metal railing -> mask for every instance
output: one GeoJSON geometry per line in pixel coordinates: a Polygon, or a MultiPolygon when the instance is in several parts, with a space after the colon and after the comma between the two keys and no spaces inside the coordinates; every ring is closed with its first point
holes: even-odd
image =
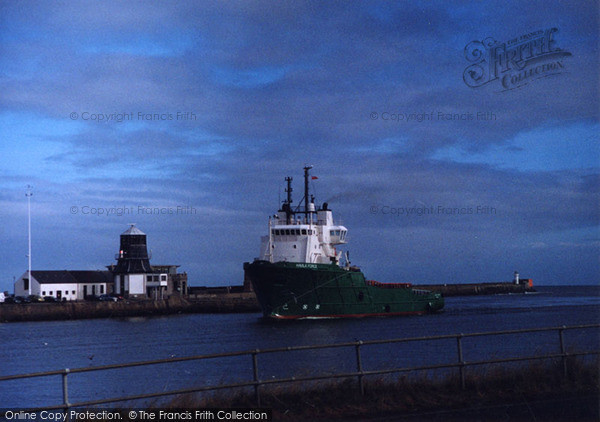
{"type": "Polygon", "coordinates": [[[0,382],[12,380],[52,376],[60,376],[62,380],[63,404],[26,409],[30,411],[37,411],[62,409],[67,410],[74,407],[87,407],[120,402],[139,400],[183,394],[247,387],[253,387],[257,406],[261,405],[260,386],[277,384],[349,378],[356,378],[361,395],[365,393],[364,377],[368,376],[454,368],[458,369],[461,388],[465,389],[465,368],[472,366],[553,359],[561,359],[564,377],[568,377],[568,368],[567,361],[568,357],[600,355],[600,350],[592,350],[576,352],[567,352],[564,339],[564,332],[568,330],[583,329],[599,329],[600,324],[584,325],[488,332],[379,340],[359,341],[330,344],[274,348],[262,350],[258,349],[252,350],[171,358],[101,366],[40,372],[16,375],[0,376],[0,382]],[[86,401],[74,403],[69,403],[68,376],[72,374],[134,367],[230,357],[251,356],[253,379],[248,381],[190,388],[86,401]],[[356,371],[321,375],[261,380],[259,376],[258,356],[273,353],[324,349],[355,348],[356,371]],[[442,340],[456,339],[457,361],[452,363],[373,370],[364,370],[362,362],[363,353],[361,348],[368,345],[374,345],[442,340]],[[501,335],[510,335],[557,331],[560,353],[471,361],[465,361],[463,357],[463,340],[466,338],[501,335]]]}

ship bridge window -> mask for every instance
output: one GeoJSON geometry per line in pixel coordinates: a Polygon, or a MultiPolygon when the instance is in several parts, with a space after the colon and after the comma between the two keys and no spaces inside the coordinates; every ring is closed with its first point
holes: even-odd
{"type": "Polygon", "coordinates": [[[302,229],[302,235],[306,235],[307,234],[307,230],[306,229],[302,229]]]}
{"type": "Polygon", "coordinates": [[[290,235],[290,230],[288,229],[286,229],[285,232],[286,235],[290,235]]]}

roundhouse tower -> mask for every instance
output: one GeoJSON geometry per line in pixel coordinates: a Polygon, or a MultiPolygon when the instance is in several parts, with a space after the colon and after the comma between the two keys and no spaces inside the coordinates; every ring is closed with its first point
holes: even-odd
{"type": "Polygon", "coordinates": [[[119,252],[115,257],[117,260],[117,264],[113,270],[115,291],[118,294],[130,296],[146,295],[146,274],[155,272],[149,262],[149,258],[147,248],[146,234],[137,228],[133,223],[131,227],[120,235],[120,247],[119,252]]]}

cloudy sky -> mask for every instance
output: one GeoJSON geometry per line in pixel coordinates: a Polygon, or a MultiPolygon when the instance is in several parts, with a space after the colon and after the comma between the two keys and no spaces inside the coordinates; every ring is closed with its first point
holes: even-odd
{"type": "Polygon", "coordinates": [[[538,284],[589,284],[598,282],[600,245],[599,222],[599,19],[597,2],[524,1],[466,2],[207,1],[195,2],[51,2],[1,1],[0,10],[0,290],[12,290],[12,281],[27,269],[27,184],[32,185],[33,269],[101,269],[114,262],[120,235],[133,222],[147,234],[154,264],[180,264],[193,285],[242,284],[242,263],[258,256],[260,235],[266,233],[267,217],[276,211],[286,175],[295,177],[295,203],[300,202],[302,166],[312,164],[317,202],[328,201],[336,216],[349,228],[351,259],[373,280],[401,282],[444,283],[509,280],[515,268],[538,284]],[[163,215],[154,208],[173,211],[163,215]]]}

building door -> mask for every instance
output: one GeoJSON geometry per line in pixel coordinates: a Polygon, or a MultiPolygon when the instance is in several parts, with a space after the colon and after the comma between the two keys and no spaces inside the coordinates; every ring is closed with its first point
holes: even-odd
{"type": "Polygon", "coordinates": [[[84,285],[83,290],[83,297],[84,299],[87,298],[88,294],[88,286],[86,285],[84,285]]]}
{"type": "Polygon", "coordinates": [[[92,295],[94,295],[95,297],[96,293],[96,285],[93,285],[92,288],[92,295]]]}
{"type": "Polygon", "coordinates": [[[62,296],[62,292],[61,290],[57,290],[57,292],[56,296],[59,301],[61,300],[62,296]]]}

